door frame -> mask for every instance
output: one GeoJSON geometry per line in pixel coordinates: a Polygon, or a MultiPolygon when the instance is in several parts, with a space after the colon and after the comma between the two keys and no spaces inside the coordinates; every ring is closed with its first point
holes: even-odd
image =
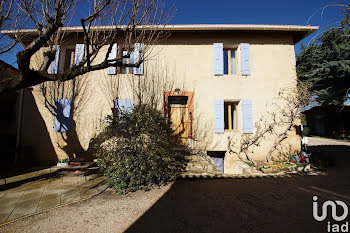
{"type": "Polygon", "coordinates": [[[189,139],[192,139],[193,137],[193,121],[194,117],[193,112],[193,100],[194,92],[184,91],[183,91],[178,94],[177,94],[173,91],[167,91],[169,92],[164,92],[163,99],[163,111],[166,118],[167,119],[171,118],[170,117],[170,111],[168,99],[169,96],[187,96],[188,98],[187,107],[188,105],[188,130],[187,135],[189,139]]]}

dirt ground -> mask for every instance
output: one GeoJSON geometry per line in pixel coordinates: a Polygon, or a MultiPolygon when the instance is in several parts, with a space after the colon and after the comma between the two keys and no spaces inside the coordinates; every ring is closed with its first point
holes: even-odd
{"type": "MultiPolygon", "coordinates": [[[[314,156],[318,160],[323,160],[327,167],[327,176],[299,176],[288,178],[230,179],[180,180],[170,185],[146,192],[139,191],[123,197],[117,196],[109,191],[86,201],[27,218],[0,228],[0,232],[124,232],[247,232],[251,233],[256,232],[299,232],[318,233],[327,232],[327,221],[335,222],[329,215],[324,222],[318,222],[312,218],[312,197],[317,194],[320,205],[327,200],[342,200],[350,207],[350,146],[342,143],[331,143],[319,139],[309,147],[314,156]]],[[[349,215],[345,221],[349,221],[349,215]]]]}

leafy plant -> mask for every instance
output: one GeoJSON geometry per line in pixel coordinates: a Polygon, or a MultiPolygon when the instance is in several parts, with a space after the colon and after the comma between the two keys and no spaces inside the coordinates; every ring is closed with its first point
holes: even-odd
{"type": "Polygon", "coordinates": [[[161,112],[146,105],[139,105],[134,108],[133,113],[118,112],[120,113],[108,117],[108,126],[100,136],[101,140],[96,153],[98,160],[98,164],[105,175],[110,187],[113,187],[117,193],[124,194],[141,189],[148,189],[154,184],[158,185],[165,184],[176,179],[180,172],[185,168],[186,162],[185,157],[181,154],[173,150],[172,139],[172,130],[164,118],[161,112]]]}
{"type": "Polygon", "coordinates": [[[59,163],[67,163],[68,165],[69,161],[69,158],[64,158],[66,159],[61,159],[60,158],[59,163]]]}
{"type": "Polygon", "coordinates": [[[244,161],[245,163],[251,167],[254,167],[254,163],[253,163],[249,161],[244,161]]]}

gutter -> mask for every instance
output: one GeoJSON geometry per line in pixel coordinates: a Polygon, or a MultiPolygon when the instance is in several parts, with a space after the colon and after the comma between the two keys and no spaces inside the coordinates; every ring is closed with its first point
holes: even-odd
{"type": "MultiPolygon", "coordinates": [[[[181,31],[214,31],[218,30],[227,31],[225,30],[232,31],[275,31],[308,32],[312,32],[318,29],[318,26],[287,25],[278,25],[240,24],[189,24],[187,25],[148,25],[136,26],[136,30],[158,30],[181,31]]],[[[39,32],[35,29],[23,29],[19,30],[3,30],[0,32],[6,35],[21,34],[35,34],[39,32]]],[[[116,26],[119,29],[123,29],[127,28],[127,25],[116,25],[114,26],[95,26],[91,27],[92,32],[93,31],[116,30],[116,26]]],[[[63,27],[58,29],[65,32],[83,32],[83,28],[80,26],[76,26],[72,27],[63,27]]]]}

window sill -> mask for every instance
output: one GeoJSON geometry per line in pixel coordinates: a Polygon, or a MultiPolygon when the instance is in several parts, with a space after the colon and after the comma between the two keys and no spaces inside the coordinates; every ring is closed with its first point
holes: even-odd
{"type": "Polygon", "coordinates": [[[229,74],[226,74],[222,75],[215,75],[213,76],[226,79],[235,78],[245,78],[250,76],[239,74],[233,74],[227,75],[229,74]]]}
{"type": "Polygon", "coordinates": [[[128,76],[143,76],[143,74],[127,74],[117,73],[117,75],[128,76]]]}
{"type": "Polygon", "coordinates": [[[226,128],[224,132],[227,133],[240,132],[237,130],[228,130],[226,128]]]}
{"type": "Polygon", "coordinates": [[[225,77],[223,78],[237,77],[241,76],[237,74],[225,74],[221,76],[225,77]]]}

